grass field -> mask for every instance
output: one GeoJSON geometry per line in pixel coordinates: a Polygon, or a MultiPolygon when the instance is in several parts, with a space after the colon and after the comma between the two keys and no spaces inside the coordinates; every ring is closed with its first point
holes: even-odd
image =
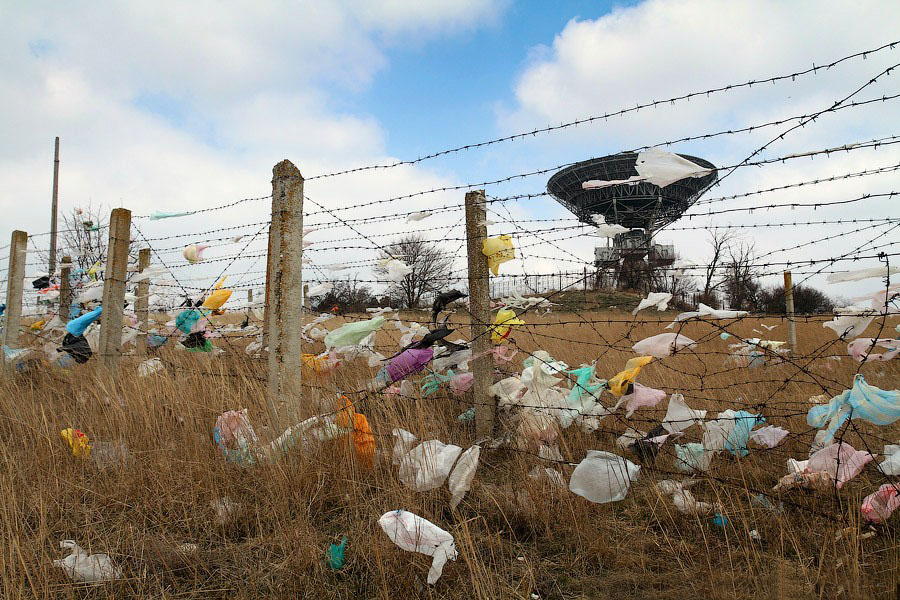
{"type": "MultiPolygon", "coordinates": [[[[886,481],[873,464],[836,494],[796,490],[778,495],[770,489],[786,471],[786,458],[805,459],[814,434],[804,420],[811,396],[838,393],[849,387],[859,366],[817,317],[798,323],[799,351],[788,361],[756,369],[726,364],[730,350],[717,325],[689,322],[681,332],[702,343],[694,350],[648,364],[637,379],[643,384],[683,394],[690,406],[715,411],[763,405],[768,421],[793,433],[775,449],[754,448],[745,460],[721,453],[693,491],[699,500],[721,503],[728,524],[716,527],[709,518],[683,515],[654,486],[675,474],[671,441],[665,445],[654,465],[645,464],[626,500],[601,506],[526,476],[536,465],[560,468],[567,481],[573,467],[545,462],[523,451],[484,450],[473,487],[457,509],[450,510],[447,487],[418,494],[403,487],[391,462],[392,427],[408,428],[421,440],[438,439],[467,447],[474,441],[474,427],[456,420],[472,398],[439,394],[413,399],[362,394],[352,396],[375,432],[378,456],[371,470],[357,460],[346,437],[324,443],[315,450],[295,451],[277,463],[243,467],[226,464],[211,439],[215,419],[222,411],[246,407],[262,439],[277,435],[267,427],[265,363],[241,352],[242,341],[214,340],[228,352],[216,356],[161,349],[168,370],[146,378],[136,377],[137,357],[125,357],[115,386],[95,359],[70,371],[38,369],[0,379],[0,550],[0,598],[655,598],[893,598],[900,582],[900,535],[896,517],[872,536],[860,525],[860,500],[886,481]],[[376,524],[382,514],[398,507],[414,512],[454,534],[459,555],[433,587],[424,583],[431,557],[400,551],[376,524]],[[73,585],[51,561],[64,556],[57,543],[72,538],[90,551],[108,553],[125,574],[123,580],[99,586],[73,585]],[[103,468],[73,457],[58,433],[66,427],[78,427],[94,440],[124,443],[128,461],[103,468]],[[324,563],[327,546],[347,534],[347,567],[333,572],[324,563]],[[784,503],[781,513],[750,502],[761,491],[784,503]],[[236,508],[220,520],[211,504],[226,496],[236,508]]],[[[542,349],[573,367],[596,359],[599,377],[612,377],[632,355],[631,343],[660,332],[673,315],[650,313],[633,321],[627,312],[612,310],[526,317],[530,325],[512,333],[519,354],[507,368],[520,373],[526,352],[542,349]]],[[[654,408],[604,419],[600,431],[587,435],[574,426],[561,432],[558,445],[567,462],[578,463],[589,449],[608,450],[637,459],[614,445],[628,425],[647,431],[665,415],[666,401],[654,408]]],[[[324,374],[303,370],[303,416],[336,409],[336,390],[360,391],[375,372],[360,361],[324,374]]],[[[843,440],[880,455],[883,445],[900,441],[900,426],[877,427],[855,420],[843,440]]],[[[887,390],[899,387],[900,361],[862,365],[867,382],[887,390]]],[[[719,323],[733,335],[757,338],[758,319],[719,323]]],[[[387,326],[378,337],[385,354],[397,346],[398,333],[387,326]]],[[[765,338],[786,340],[787,328],[783,322],[765,338]]],[[[702,433],[695,425],[680,442],[698,441],[702,433]]],[[[895,318],[887,320],[882,337],[894,336],[895,318]]],[[[877,320],[864,335],[875,337],[882,323],[877,320]]]]}

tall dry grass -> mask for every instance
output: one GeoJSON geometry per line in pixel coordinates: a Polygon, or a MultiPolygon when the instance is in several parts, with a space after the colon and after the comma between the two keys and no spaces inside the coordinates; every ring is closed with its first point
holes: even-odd
{"type": "MultiPolygon", "coordinates": [[[[783,494],[783,513],[752,504],[751,496],[769,491],[785,470],[786,457],[805,458],[814,433],[804,422],[810,396],[848,388],[859,364],[849,359],[809,358],[815,353],[841,355],[847,351],[817,319],[799,324],[800,352],[790,362],[757,369],[725,365],[729,347],[712,324],[688,323],[682,333],[704,342],[697,350],[649,364],[638,378],[644,384],[683,394],[691,406],[715,411],[764,404],[769,422],[795,433],[774,450],[755,449],[742,461],[721,454],[694,490],[697,499],[722,503],[729,524],[719,528],[707,518],[683,515],[655,491],[655,483],[675,473],[670,442],[652,465],[646,463],[625,501],[600,506],[526,476],[535,465],[560,468],[567,480],[572,467],[545,462],[521,450],[484,450],[472,490],[455,511],[450,509],[447,488],[417,494],[402,486],[390,461],[392,427],[406,428],[422,439],[438,439],[465,447],[474,442],[473,426],[455,420],[472,400],[445,395],[410,399],[363,394],[352,396],[373,427],[379,455],[372,470],[357,462],[348,439],[326,442],[314,450],[294,451],[277,463],[243,467],[226,464],[210,438],[217,414],[246,406],[261,438],[271,438],[265,405],[265,362],[247,357],[238,341],[215,343],[230,350],[221,357],[162,349],[167,371],[149,378],[136,377],[137,357],[125,357],[115,385],[95,360],[69,371],[40,368],[0,379],[0,437],[0,585],[2,598],[535,598],[891,598],[900,580],[897,526],[882,527],[874,537],[860,536],[859,502],[885,480],[872,465],[838,493],[795,491],[783,494]],[[379,530],[378,517],[400,507],[427,518],[454,534],[460,555],[433,587],[424,583],[431,557],[401,551],[379,530]],[[53,564],[61,539],[73,539],[92,552],[107,552],[124,571],[125,579],[102,586],[73,585],[53,564]],[[58,432],[69,426],[80,428],[93,439],[127,445],[129,461],[102,468],[73,457],[58,432]],[[335,573],[324,562],[327,546],[347,534],[347,567],[335,573]],[[221,522],[210,504],[226,496],[238,508],[221,522]],[[198,545],[198,551],[179,551],[184,542],[198,545]]],[[[631,343],[662,330],[655,315],[628,325],[625,312],[563,313],[528,320],[549,325],[523,328],[512,335],[520,351],[510,368],[519,371],[526,352],[543,349],[572,366],[597,359],[599,377],[612,377],[632,354],[631,343]]],[[[566,460],[577,464],[589,448],[621,453],[614,440],[629,425],[648,431],[665,414],[665,401],[657,409],[640,409],[632,420],[608,416],[600,431],[588,435],[573,427],[561,433],[559,446],[566,460]]],[[[351,363],[325,375],[304,370],[304,415],[335,409],[335,390],[360,391],[374,371],[351,363]]],[[[897,426],[879,428],[856,422],[843,439],[857,448],[876,451],[900,438],[897,426]]],[[[896,389],[900,370],[895,362],[862,365],[867,381],[882,388],[896,389]]],[[[727,326],[732,334],[754,338],[757,319],[727,326]]],[[[380,345],[395,349],[398,335],[388,329],[379,334],[380,345]]],[[[681,441],[699,441],[700,429],[694,426],[681,441]]],[[[785,340],[784,324],[765,337],[785,340]]]]}

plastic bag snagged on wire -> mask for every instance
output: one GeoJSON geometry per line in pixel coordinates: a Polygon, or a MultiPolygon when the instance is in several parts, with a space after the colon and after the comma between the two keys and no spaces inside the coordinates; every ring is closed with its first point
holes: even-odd
{"type": "Polygon", "coordinates": [[[671,333],[662,333],[639,341],[632,346],[633,350],[638,353],[659,358],[664,358],[669,356],[685,347],[691,347],[697,344],[695,341],[681,334],[671,333]]]}
{"type": "Polygon", "coordinates": [[[662,427],[671,434],[685,430],[694,424],[702,421],[706,416],[707,410],[692,409],[687,405],[682,394],[677,393],[673,393],[670,398],[666,414],[662,422],[662,427]]]}
{"type": "Polygon", "coordinates": [[[64,550],[70,549],[72,553],[62,559],[54,560],[53,565],[61,568],[74,582],[88,582],[93,583],[116,580],[122,577],[121,571],[115,567],[108,554],[94,554],[90,555],[73,540],[62,540],[59,547],[64,550]]]}
{"type": "Polygon", "coordinates": [[[885,475],[900,475],[900,445],[885,445],[884,448],[883,455],[886,457],[884,461],[879,464],[879,468],[885,475]]]}
{"type": "Polygon", "coordinates": [[[379,525],[392,542],[406,551],[417,552],[434,557],[427,578],[428,584],[433,584],[440,578],[445,563],[449,560],[455,561],[458,555],[452,535],[422,517],[401,509],[385,513],[379,520],[379,525]]]}
{"type": "Polygon", "coordinates": [[[324,341],[326,349],[330,350],[334,348],[339,348],[357,345],[370,334],[380,329],[385,324],[385,318],[380,315],[365,321],[348,323],[330,332],[325,336],[324,341]]]}
{"type": "Polygon", "coordinates": [[[633,382],[642,368],[653,360],[653,356],[642,356],[629,359],[626,364],[624,369],[613,377],[607,381],[610,392],[615,396],[619,397],[627,393],[629,387],[633,382]]]}
{"type": "Polygon", "coordinates": [[[482,241],[482,252],[488,259],[488,265],[492,273],[496,276],[499,271],[499,265],[514,259],[515,253],[511,235],[502,235],[498,237],[487,238],[482,241]]]}
{"type": "Polygon", "coordinates": [[[887,361],[892,359],[900,354],[900,339],[884,338],[858,338],[848,343],[848,354],[853,358],[859,362],[880,361],[887,361]],[[873,353],[875,346],[881,346],[889,351],[882,353],[873,353]]]}
{"type": "Polygon", "coordinates": [[[570,478],[569,489],[574,493],[596,503],[605,503],[622,500],[626,497],[632,481],[636,480],[641,467],[623,458],[610,452],[590,450],[582,461],[577,465],[570,478]]]}
{"type": "Polygon", "coordinates": [[[401,461],[399,472],[400,481],[409,488],[419,492],[430,490],[440,487],[448,477],[453,466],[462,451],[461,447],[445,443],[435,439],[423,442],[408,452],[401,461]]]}
{"type": "Polygon", "coordinates": [[[657,311],[662,311],[666,310],[668,303],[672,298],[672,294],[665,292],[650,292],[646,298],[641,300],[636,308],[632,312],[633,316],[645,308],[656,307],[657,311]]]}
{"type": "Polygon", "coordinates": [[[190,264],[194,264],[203,261],[203,253],[209,246],[205,244],[193,244],[185,247],[183,251],[183,256],[190,264]]]}
{"type": "Polygon", "coordinates": [[[514,311],[510,309],[500,309],[496,316],[491,331],[491,341],[495,344],[501,344],[506,342],[511,332],[512,326],[526,324],[523,320],[519,319],[514,311]]]}
{"type": "Polygon", "coordinates": [[[900,390],[883,390],[867,383],[861,373],[854,376],[852,388],[836,396],[826,405],[815,406],[809,409],[806,422],[812,427],[821,428],[828,424],[824,441],[830,442],[838,428],[850,418],[859,418],[876,425],[889,425],[900,419],[900,390]]]}
{"type": "Polygon", "coordinates": [[[773,448],[779,444],[790,432],[782,428],[770,425],[759,429],[752,432],[749,439],[767,448],[773,448]]]}
{"type": "Polygon", "coordinates": [[[624,403],[626,407],[626,418],[630,418],[635,410],[639,408],[656,406],[660,401],[666,397],[666,391],[651,388],[638,383],[634,383],[631,392],[620,397],[615,406],[614,410],[624,403]]]}
{"type": "Polygon", "coordinates": [[[102,306],[98,306],[93,310],[69,321],[66,326],[66,331],[73,336],[82,336],[87,328],[102,315],[102,306]]]}

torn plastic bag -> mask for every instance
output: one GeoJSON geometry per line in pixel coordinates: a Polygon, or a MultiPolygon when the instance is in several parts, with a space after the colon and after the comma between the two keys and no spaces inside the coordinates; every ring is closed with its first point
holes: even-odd
{"type": "Polygon", "coordinates": [[[574,493],[596,503],[607,503],[621,500],[626,497],[632,481],[636,480],[640,471],[640,467],[621,457],[610,452],[590,450],[582,461],[577,465],[570,478],[569,489],[574,493]]]}
{"type": "Polygon", "coordinates": [[[828,322],[823,323],[823,327],[832,329],[837,334],[840,339],[852,339],[860,336],[876,317],[871,309],[863,309],[855,307],[847,307],[847,308],[835,310],[835,318],[828,322]]]}
{"type": "Polygon", "coordinates": [[[192,244],[194,245],[189,245],[184,248],[182,253],[185,259],[191,264],[195,264],[204,260],[203,253],[209,246],[205,244],[192,244]]]}
{"type": "Polygon", "coordinates": [[[657,483],[657,488],[661,494],[671,496],[674,505],[677,510],[683,514],[696,515],[706,515],[711,514],[717,510],[714,504],[698,501],[689,490],[697,481],[692,480],[688,480],[684,482],[680,482],[672,480],[665,480],[657,483]]]}
{"type": "Polygon", "coordinates": [[[713,451],[721,451],[725,449],[727,441],[735,425],[735,411],[729,409],[718,414],[716,420],[711,420],[701,424],[704,431],[702,442],[704,448],[713,451]]]}
{"type": "Polygon", "coordinates": [[[406,551],[417,552],[434,557],[427,578],[428,584],[433,584],[440,578],[445,563],[449,560],[455,561],[458,555],[452,535],[429,521],[419,516],[404,510],[396,510],[385,513],[379,520],[379,525],[392,542],[406,551]]]}
{"type": "Polygon", "coordinates": [[[246,408],[236,411],[227,411],[218,417],[214,429],[214,440],[225,456],[226,462],[244,464],[252,464],[256,462],[254,454],[255,447],[258,443],[258,438],[248,417],[246,408]]]}
{"type": "Polygon", "coordinates": [[[407,453],[400,464],[399,477],[402,483],[413,490],[420,492],[437,488],[441,486],[447,478],[454,464],[462,451],[461,447],[450,444],[445,444],[436,439],[423,442],[407,453]]]}
{"type": "Polygon", "coordinates": [[[491,330],[491,341],[495,344],[501,344],[506,343],[509,336],[512,330],[512,326],[526,324],[523,320],[519,319],[514,311],[510,309],[500,309],[495,317],[494,323],[491,330]]]}
{"type": "Polygon", "coordinates": [[[837,429],[849,419],[861,419],[876,425],[888,425],[900,420],[900,390],[883,390],[874,386],[867,384],[862,374],[856,374],[852,388],[833,398],[827,405],[815,406],[810,409],[807,416],[807,422],[811,427],[822,428],[827,424],[825,443],[831,441],[837,429]]]}
{"type": "Polygon", "coordinates": [[[835,443],[824,448],[811,456],[805,470],[810,473],[821,472],[826,472],[835,480],[838,488],[842,487],[845,483],[857,475],[867,463],[873,460],[874,456],[868,452],[855,449],[847,443],[835,443]]]}
{"type": "Polygon", "coordinates": [[[457,290],[451,290],[447,292],[443,292],[436,296],[432,306],[432,323],[436,323],[437,316],[451,303],[459,299],[467,297],[467,295],[457,290]]]}
{"type": "Polygon", "coordinates": [[[888,361],[900,354],[900,339],[884,338],[858,338],[848,343],[848,354],[853,358],[859,362],[880,361],[888,361]],[[876,346],[883,347],[889,351],[882,353],[872,353],[876,346]]]}
{"type": "Polygon", "coordinates": [[[59,567],[75,582],[82,582],[97,583],[107,581],[111,581],[122,578],[122,573],[113,563],[107,554],[89,554],[72,540],[62,540],[59,547],[64,550],[71,550],[71,554],[62,559],[53,560],[54,566],[59,567]]]}
{"type": "Polygon", "coordinates": [[[451,508],[455,508],[464,497],[470,488],[476,472],[480,455],[481,448],[477,445],[473,445],[464,452],[459,458],[448,479],[448,486],[452,495],[450,504],[451,508]]]}

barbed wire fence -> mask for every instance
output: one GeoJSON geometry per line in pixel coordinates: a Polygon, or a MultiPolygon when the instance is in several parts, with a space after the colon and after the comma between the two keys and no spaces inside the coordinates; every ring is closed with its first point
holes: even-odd
{"type": "MultiPolygon", "coordinates": [[[[441,150],[414,159],[367,165],[302,178],[289,194],[254,196],[175,214],[134,215],[103,227],[102,234],[123,226],[130,232],[128,265],[124,272],[78,273],[72,301],[112,281],[126,282],[126,296],[110,298],[110,305],[133,307],[137,295],[138,249],[149,249],[154,270],[149,286],[150,305],[158,315],[195,310],[223,277],[234,294],[224,308],[246,317],[243,325],[211,317],[205,323],[227,357],[247,361],[255,379],[271,387],[280,376],[271,364],[287,361],[285,346],[264,337],[271,324],[273,270],[290,247],[302,252],[303,267],[294,264],[301,287],[280,290],[314,314],[316,291],[343,285],[367,286],[370,297],[385,296],[398,279],[389,275],[385,261],[403,261],[396,244],[403,234],[442,249],[452,267],[428,279],[420,298],[426,306],[448,289],[470,291],[474,276],[466,246],[485,240],[467,220],[464,193],[481,190],[491,238],[510,235],[516,258],[486,278],[492,309],[511,308],[522,323],[502,342],[531,364],[483,355],[470,358],[490,365],[491,380],[478,382],[465,394],[422,392],[422,377],[435,379],[444,371],[425,366],[414,387],[377,389],[362,380],[353,390],[326,378],[295,378],[302,391],[291,399],[302,413],[307,395],[350,398],[359,411],[373,410],[390,399],[455,405],[462,415],[469,408],[488,407],[495,439],[478,439],[486,451],[518,453],[557,469],[571,466],[581,459],[558,450],[547,452],[518,443],[494,443],[510,433],[506,414],[524,411],[576,420],[597,417],[597,413],[542,403],[508,402],[483,392],[502,379],[522,376],[523,368],[550,368],[565,392],[601,396],[537,350],[552,346],[612,378],[648,330],[670,326],[676,336],[700,334],[689,346],[653,361],[656,382],[676,381],[664,391],[709,406],[755,411],[767,424],[782,425],[790,432],[779,446],[753,449],[775,482],[783,475],[785,461],[818,443],[819,428],[796,425],[815,405],[802,397],[835,396],[852,386],[867,364],[878,380],[891,384],[897,373],[895,366],[870,359],[876,344],[870,344],[857,364],[848,355],[846,330],[822,341],[805,333],[833,316],[750,310],[731,317],[631,317],[608,309],[638,298],[613,292],[611,301],[598,298],[595,258],[583,250],[598,238],[592,225],[567,215],[534,217],[527,203],[550,196],[536,179],[569,166],[572,162],[345,204],[314,189],[327,181],[402,168],[643,111],[759,85],[788,83],[895,48],[897,41],[807,69],[653,101],[544,128],[441,150]],[[786,351],[760,343],[770,330],[789,322],[806,326],[801,344],[786,351]],[[233,224],[247,205],[272,202],[271,218],[233,224]],[[303,218],[288,231],[276,202],[285,202],[303,218]],[[744,398],[743,388],[766,394],[761,400],[744,398]],[[186,259],[186,247],[193,245],[203,260],[186,259]],[[210,216],[222,216],[227,226],[208,227],[210,216]],[[195,227],[170,233],[169,223],[195,227]],[[514,182],[524,188],[508,194],[504,186],[514,182]],[[274,362],[264,349],[280,347],[274,362]]],[[[860,218],[853,213],[818,219],[818,209],[866,207],[876,201],[893,201],[900,190],[876,186],[880,176],[900,171],[896,155],[881,165],[696,200],[677,223],[653,232],[729,230],[779,236],[778,248],[753,255],[747,266],[757,280],[790,272],[801,277],[786,292],[797,292],[815,276],[848,275],[862,262],[882,267],[884,284],[863,313],[878,329],[875,340],[881,339],[898,307],[900,289],[890,281],[900,250],[900,215],[860,218]],[[867,188],[832,199],[793,201],[778,195],[800,189],[820,190],[848,181],[867,188]],[[721,221],[737,214],[764,215],[751,224],[721,221]],[[791,241],[793,231],[827,231],[804,241],[791,241]],[[800,218],[782,215],[801,210],[800,218]]],[[[760,155],[792,133],[836,113],[859,111],[900,100],[900,93],[856,100],[856,96],[890,77],[895,64],[866,79],[849,94],[819,110],[737,128],[695,134],[635,147],[629,152],[739,135],[788,126],[738,163],[719,167],[716,185],[740,170],[855,154],[878,157],[900,143],[899,133],[760,159],[760,155]]],[[[49,232],[29,234],[26,257],[16,256],[12,244],[0,247],[0,287],[7,304],[21,303],[22,324],[5,322],[6,332],[21,326],[25,347],[57,347],[65,334],[50,325],[58,303],[53,285],[28,289],[29,281],[41,277],[49,232]],[[22,283],[10,279],[23,266],[29,274],[22,283]]],[[[684,461],[673,443],[645,446],[663,420],[652,408],[626,416],[613,409],[589,433],[606,443],[633,429],[641,432],[628,447],[644,468],[660,478],[685,477],[684,461]]],[[[692,475],[843,524],[852,522],[838,502],[829,510],[748,481],[740,471],[700,470],[692,475]]],[[[387,358],[405,346],[403,333],[436,327],[428,313],[411,306],[393,320],[398,327],[381,330],[372,349],[387,358]]],[[[897,429],[878,429],[849,418],[834,437],[839,445],[851,442],[873,456],[881,446],[897,443],[897,429]]],[[[156,336],[156,346],[175,345],[184,333],[173,320],[148,327],[126,321],[113,353],[100,353],[101,361],[120,361],[123,347],[139,333],[156,336]]],[[[504,324],[478,319],[472,305],[456,304],[450,322],[465,346],[474,347],[480,336],[490,336],[504,324]]],[[[689,264],[656,266],[655,272],[689,280],[710,270],[725,272],[728,263],[689,264]]],[[[172,360],[160,351],[168,370],[203,377],[233,377],[233,372],[172,360]]],[[[325,355],[323,343],[305,338],[294,354],[325,355]]],[[[372,314],[346,312],[335,319],[342,324],[368,321],[372,314]]],[[[892,483],[900,493],[896,478],[875,461],[876,482],[892,483]]],[[[305,328],[299,319],[280,323],[277,334],[305,328]]],[[[674,300],[696,306],[699,296],[689,288],[674,300]]],[[[737,422],[747,417],[725,415],[717,419],[737,422]]],[[[390,434],[375,432],[389,444],[390,434]]]]}

